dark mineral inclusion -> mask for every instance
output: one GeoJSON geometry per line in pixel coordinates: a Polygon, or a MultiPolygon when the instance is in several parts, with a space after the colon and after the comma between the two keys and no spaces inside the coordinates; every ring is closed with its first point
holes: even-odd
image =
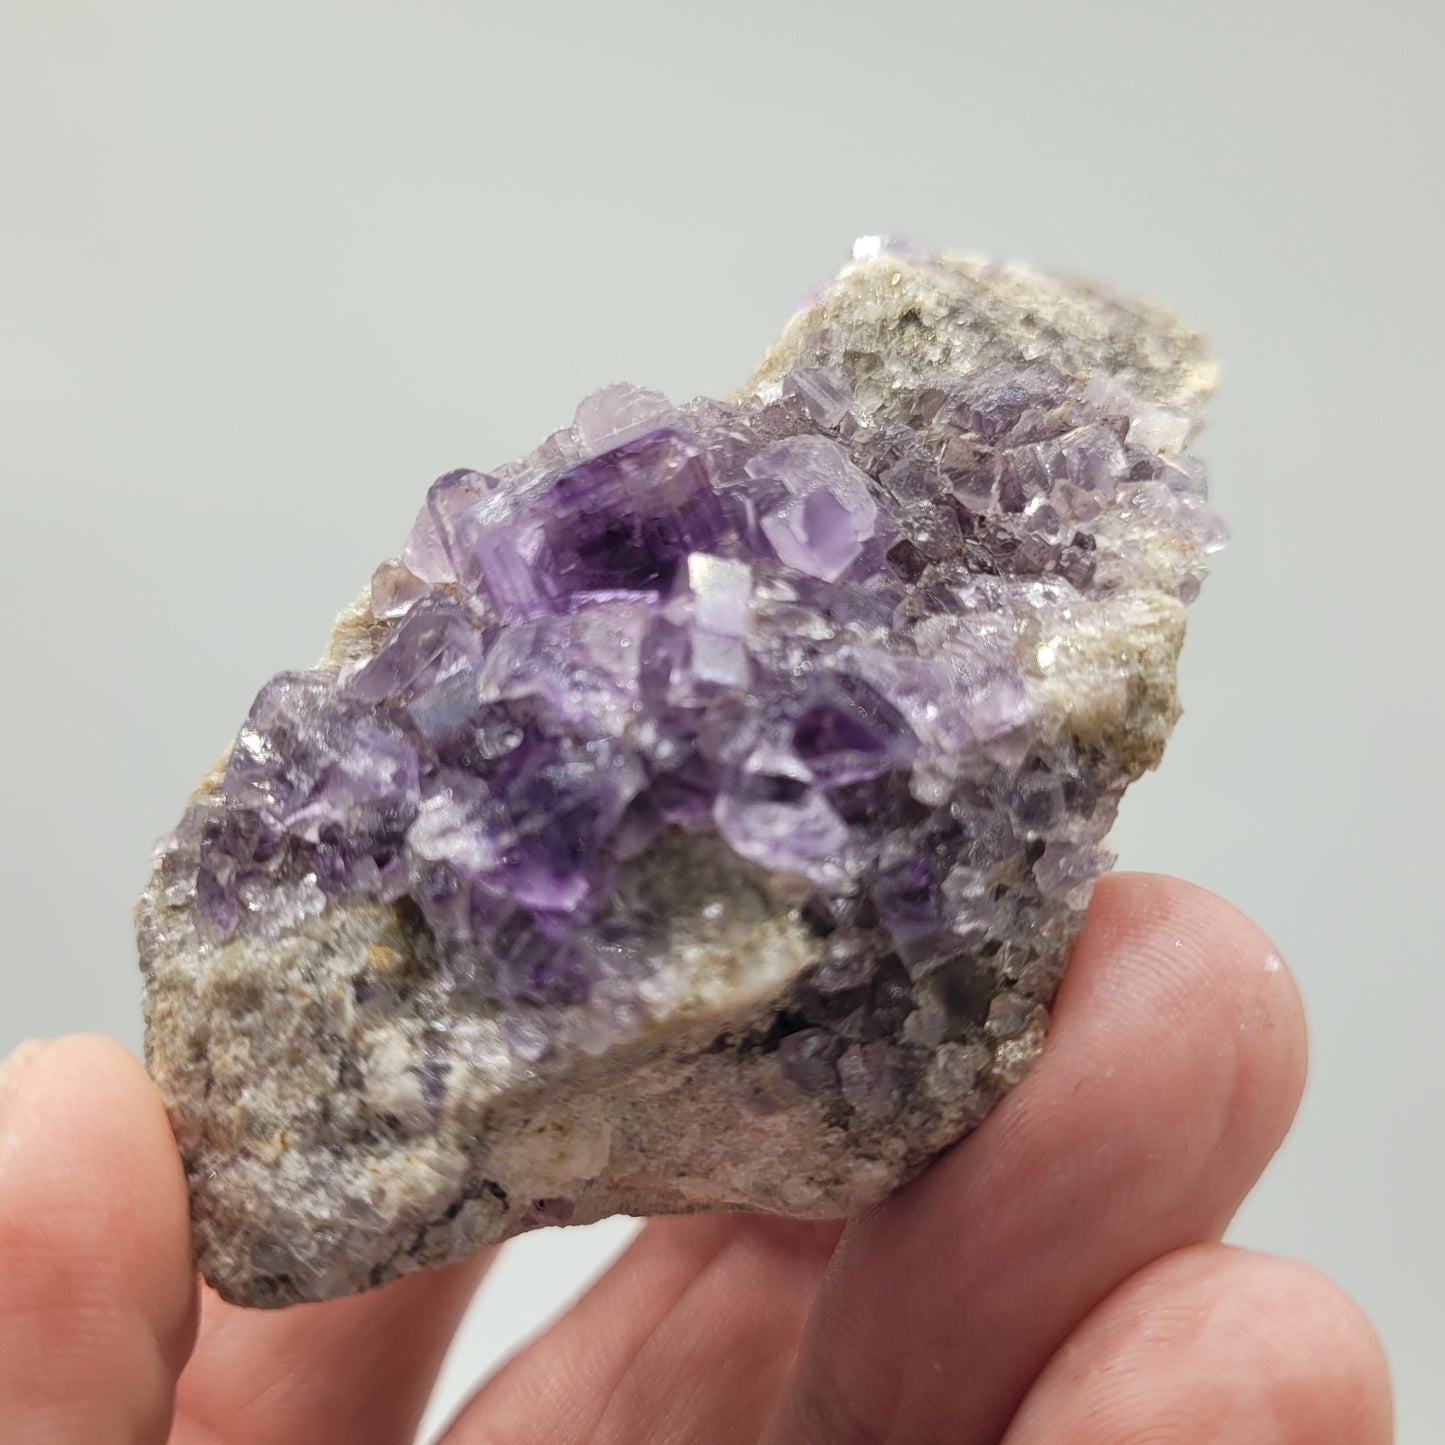
{"type": "Polygon", "coordinates": [[[1125,785],[1157,760],[1177,712],[1173,669],[1189,602],[1222,538],[1199,464],[1184,453],[1213,378],[1201,341],[1166,313],[1090,286],[873,241],[793,319],[754,380],[731,400],[679,404],[631,385],[604,388],[529,457],[488,472],[454,471],[434,483],[400,556],[382,564],[315,669],[268,681],[231,747],[165,840],[138,912],[150,1066],[168,1103],[191,1183],[198,1259],[229,1300],[268,1306],[356,1291],[526,1229],[611,1214],[741,1208],[830,1217],[876,1202],[979,1120],[1033,1059],[1125,785]]]}

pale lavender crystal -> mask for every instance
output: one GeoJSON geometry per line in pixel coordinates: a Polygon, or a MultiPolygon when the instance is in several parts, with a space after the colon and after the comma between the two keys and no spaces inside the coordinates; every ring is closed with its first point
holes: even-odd
{"type": "Polygon", "coordinates": [[[869,492],[868,479],[852,464],[844,450],[826,437],[804,436],[778,442],[756,455],[747,465],[748,475],[758,482],[776,484],[786,497],[764,515],[761,526],[777,557],[791,568],[829,582],[837,581],[862,556],[863,544],[875,535],[879,509],[869,492]]]}
{"type": "Polygon", "coordinates": [[[833,367],[799,367],[790,372],[783,384],[783,395],[797,398],[812,422],[829,429],[836,427],[849,412],[852,402],[852,389],[846,374],[841,369],[833,367]]]}
{"type": "MultiPolygon", "coordinates": [[[[1052,683],[1076,625],[1103,634],[1138,574],[1173,607],[1196,593],[1207,556],[1225,541],[1199,463],[1182,452],[1195,422],[1185,403],[1130,355],[998,340],[965,309],[981,340],[947,364],[837,341],[830,312],[790,364],[735,400],[680,403],[621,383],[594,394],[534,454],[488,472],[454,470],[433,483],[403,550],[374,573],[364,638],[313,672],[282,674],[261,688],[216,785],[203,789],[159,851],[158,889],[141,928],[146,959],[241,945],[278,949],[330,916],[388,925],[410,941],[404,966],[365,963],[347,985],[356,1018],[407,1017],[413,990],[496,1022],[493,1063],[533,1080],[632,1041],[668,984],[669,899],[649,882],[694,857],[783,912],[811,961],[752,1024],[731,1023],[695,1047],[696,1066],[718,1053],[755,1072],[744,1109],[763,1118],[802,1100],[844,1138],[884,1139],[899,1118],[935,1118],[930,1088],[961,1088],[1022,1030],[1050,995],[1092,881],[1110,860],[1102,845],[1123,785],[1158,753],[1059,725],[1052,683]]],[[[475,1069],[431,1003],[420,1049],[388,1107],[342,1125],[308,1164],[410,1139],[433,1127],[475,1069]]],[[[322,1264],[293,1242],[226,1276],[232,1295],[268,1302],[338,1293],[446,1253],[428,1243],[364,1264],[322,1264]]],[[[508,1180],[473,1171],[461,1197],[503,1212],[489,1236],[574,1217],[572,1197],[510,1198],[508,1180]]],[[[916,287],[958,285],[923,253],[875,240],[858,264],[893,255],[916,287]]],[[[193,1177],[203,1176],[215,1146],[182,1130],[193,1177]]]]}
{"type": "Polygon", "coordinates": [[[616,446],[677,420],[678,412],[662,393],[626,383],[617,383],[601,389],[579,403],[574,417],[573,430],[578,446],[585,452],[593,452],[616,446]]]}
{"type": "Polygon", "coordinates": [[[756,784],[762,796],[731,793],[720,796],[713,811],[720,834],[741,856],[772,870],[796,873],[822,886],[845,887],[848,877],[841,858],[849,840],[848,828],[822,795],[800,787],[795,792],[780,779],[762,778],[756,784]]]}
{"type": "Polygon", "coordinates": [[[370,591],[372,614],[380,620],[391,620],[401,617],[428,594],[430,587],[398,558],[380,564],[373,575],[370,591]]]}

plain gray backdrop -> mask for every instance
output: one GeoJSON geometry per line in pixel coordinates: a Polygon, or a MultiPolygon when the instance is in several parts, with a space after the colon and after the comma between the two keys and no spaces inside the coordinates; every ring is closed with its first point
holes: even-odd
{"type": "MultiPolygon", "coordinates": [[[[800,294],[835,269],[859,232],[885,231],[1095,276],[1171,303],[1212,335],[1224,372],[1203,450],[1235,539],[1193,612],[1181,683],[1187,709],[1162,770],[1131,793],[1115,838],[1125,866],[1180,873],[1230,897],[1268,929],[1297,973],[1312,1021],[1313,1074],[1297,1129],[1235,1226],[1237,1241],[1307,1259],[1335,1276],[1378,1321],[1397,1376],[1402,1440],[1440,1439],[1445,1152],[1441,1136],[1442,891],[1442,446],[1442,7],[1432,3],[892,3],[521,4],[7,0],[0,7],[0,741],[4,795],[0,888],[6,931],[0,1051],[28,1035],[98,1028],[138,1047],[137,984],[128,916],[151,846],[230,735],[266,675],[313,660],[336,611],[400,541],[432,476],[525,451],[595,386],[624,377],[682,396],[725,393],[744,378],[800,294]]],[[[449,1364],[431,1422],[616,1249],[631,1227],[618,1223],[524,1240],[493,1277],[449,1364]]]]}

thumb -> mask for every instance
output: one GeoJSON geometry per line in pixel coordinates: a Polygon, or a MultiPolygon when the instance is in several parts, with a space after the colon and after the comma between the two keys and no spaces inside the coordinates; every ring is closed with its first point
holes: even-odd
{"type": "Polygon", "coordinates": [[[0,1440],[18,1445],[154,1445],[169,1434],[175,1380],[192,1346],[196,1314],[185,1181],[163,1106],[144,1070],[121,1045],[97,1035],[23,1047],[0,1067],[0,1440]]]}

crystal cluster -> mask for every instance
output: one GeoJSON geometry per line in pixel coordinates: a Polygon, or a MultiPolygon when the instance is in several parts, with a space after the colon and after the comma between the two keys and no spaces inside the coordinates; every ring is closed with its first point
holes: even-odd
{"type": "Polygon", "coordinates": [[[871,1203],[980,1118],[1033,1056],[1124,785],[1156,759],[1173,718],[1179,616],[1222,538],[1199,464],[1184,453],[1209,377],[1197,340],[1162,313],[1016,271],[933,258],[875,244],[793,322],[751,386],[731,400],[676,404],[642,387],[606,387],[528,457],[490,472],[452,471],[433,485],[400,555],[382,564],[319,667],[266,683],[224,761],[159,848],[156,877],[139,910],[152,1068],[166,1093],[192,1180],[201,1265],[231,1298],[265,1305],[350,1291],[526,1228],[612,1212],[742,1206],[824,1216],[871,1203]]]}

